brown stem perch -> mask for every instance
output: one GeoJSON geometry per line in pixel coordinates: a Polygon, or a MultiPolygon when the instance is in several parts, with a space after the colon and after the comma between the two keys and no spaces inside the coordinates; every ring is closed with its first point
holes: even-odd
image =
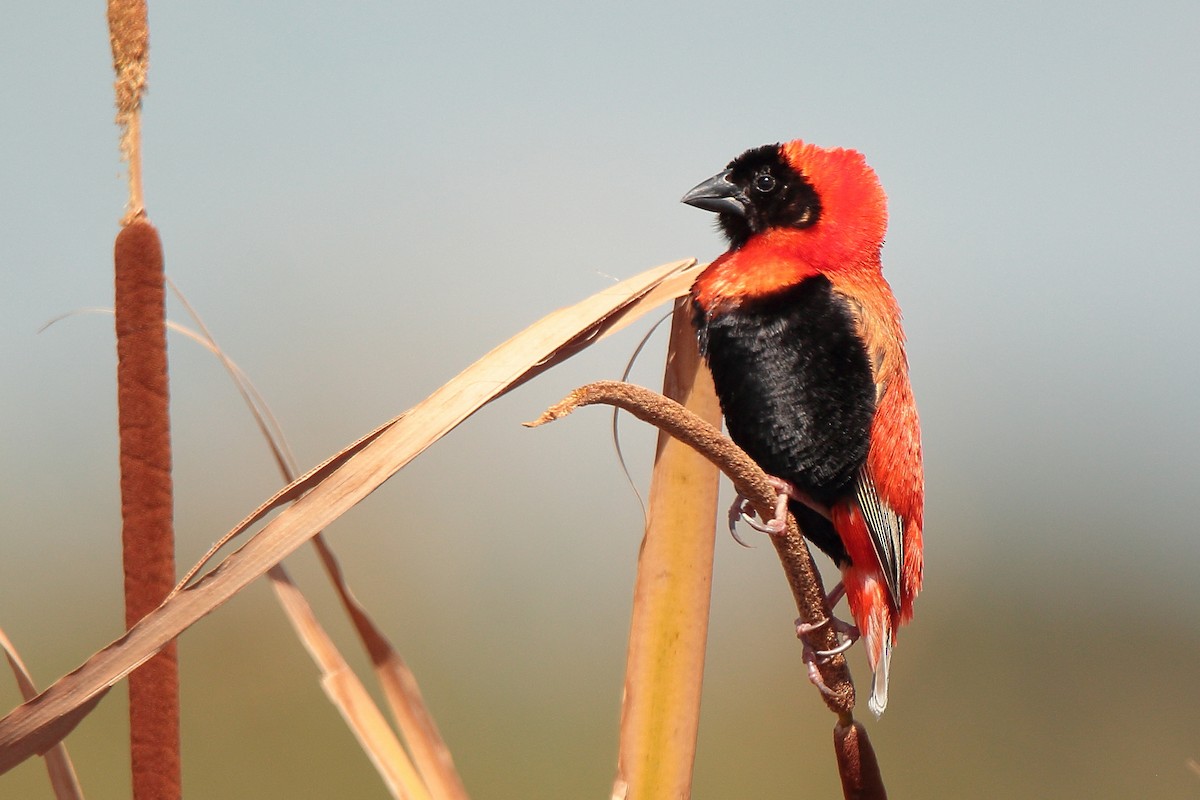
{"type": "MultiPolygon", "coordinates": [[[[529,425],[535,426],[561,418],[580,406],[596,404],[614,405],[657,427],[694,448],[715,464],[732,480],[737,491],[750,500],[764,520],[772,518],[777,494],[764,473],[745,453],[713,426],[697,418],[676,402],[645,388],[617,381],[600,381],[580,387],[529,425]]],[[[820,576],[794,519],[789,516],[786,532],[772,538],[790,584],[800,618],[812,625],[830,617],[820,576]]],[[[851,723],[855,697],[853,683],[843,656],[837,655],[817,664],[831,695],[821,694],[826,704],[846,726],[851,723]]],[[[818,649],[833,649],[839,643],[831,626],[824,626],[812,636],[818,649]]]]}
{"type": "MultiPolygon", "coordinates": [[[[596,404],[615,405],[689,445],[706,457],[732,480],[737,491],[751,501],[761,518],[767,519],[774,515],[776,492],[759,466],[717,429],[675,402],[648,389],[621,382],[601,381],[579,387],[528,426],[536,426],[564,417],[580,406],[596,404]]],[[[840,654],[817,663],[823,680],[832,693],[821,697],[839,719],[834,729],[834,746],[845,799],[849,800],[887,800],[878,762],[864,727],[853,718],[854,686],[844,657],[840,654]]],[[[793,516],[789,515],[785,532],[771,537],[790,585],[800,618],[813,625],[830,617],[822,581],[793,516]]],[[[831,649],[838,643],[832,626],[824,626],[813,635],[814,643],[819,649],[831,649]]]]}

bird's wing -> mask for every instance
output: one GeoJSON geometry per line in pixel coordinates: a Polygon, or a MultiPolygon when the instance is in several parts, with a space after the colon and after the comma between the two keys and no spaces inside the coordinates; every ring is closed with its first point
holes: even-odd
{"type": "Polygon", "coordinates": [[[893,344],[885,333],[886,327],[881,323],[877,312],[875,313],[854,293],[835,288],[835,292],[845,303],[849,311],[858,336],[866,351],[876,386],[876,403],[880,401],[887,389],[889,377],[894,368],[893,344]]]}
{"type": "Polygon", "coordinates": [[[856,483],[856,500],[863,517],[892,601],[896,609],[901,608],[900,593],[902,568],[904,561],[904,521],[879,495],[875,482],[868,468],[865,464],[860,470],[856,483]]]}
{"type": "MultiPolygon", "coordinates": [[[[891,598],[897,610],[901,607],[900,594],[904,557],[904,520],[880,495],[875,476],[870,472],[869,461],[860,468],[856,483],[856,500],[864,520],[891,598]]],[[[881,296],[873,293],[865,296],[859,292],[843,290],[839,292],[849,307],[860,339],[867,353],[876,387],[876,403],[882,403],[890,382],[898,366],[902,366],[903,352],[885,319],[888,312],[875,303],[864,302],[866,296],[881,296]]]]}

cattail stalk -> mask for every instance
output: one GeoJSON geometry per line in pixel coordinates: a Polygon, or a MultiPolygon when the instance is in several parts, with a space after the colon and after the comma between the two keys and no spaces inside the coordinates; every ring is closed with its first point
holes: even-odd
{"type": "MultiPolygon", "coordinates": [[[[175,585],[175,573],[163,253],[158,233],[145,215],[140,152],[140,115],[148,67],[148,28],[146,0],[109,0],[108,15],[116,81],[117,122],[121,130],[121,153],[129,168],[129,203],[114,245],[120,475],[126,627],[131,627],[159,605],[175,585]]],[[[181,796],[179,681],[176,646],[173,641],[129,677],[132,787],[134,800],[172,800],[181,796]]]]}

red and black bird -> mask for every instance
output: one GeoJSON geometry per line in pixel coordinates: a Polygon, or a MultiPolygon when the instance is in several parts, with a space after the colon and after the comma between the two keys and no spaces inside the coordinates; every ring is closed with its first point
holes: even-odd
{"type": "Polygon", "coordinates": [[[878,715],[886,708],[890,657],[898,627],[909,620],[922,582],[923,473],[918,417],[909,379],[899,307],[881,271],[881,249],[887,223],[886,198],[875,173],[856,150],[821,148],[798,140],[751,149],[734,159],[724,171],[687,192],[682,202],[716,213],[730,247],[697,278],[690,292],[701,349],[712,373],[729,434],[765,471],[796,488],[787,504],[807,537],[841,568],[843,588],[875,676],[869,707],[878,715]]]}

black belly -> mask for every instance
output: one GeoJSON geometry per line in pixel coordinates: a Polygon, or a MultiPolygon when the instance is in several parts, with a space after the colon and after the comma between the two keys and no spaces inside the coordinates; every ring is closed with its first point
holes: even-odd
{"type": "MultiPolygon", "coordinates": [[[[855,476],[867,457],[875,405],[875,389],[869,358],[845,301],[835,295],[827,278],[817,276],[773,295],[743,302],[735,307],[710,316],[693,303],[701,350],[710,367],[730,437],[769,474],[788,480],[826,506],[853,493],[855,476]]],[[[847,560],[845,549],[830,524],[819,515],[793,502],[791,507],[807,537],[840,564],[847,560]]]]}

